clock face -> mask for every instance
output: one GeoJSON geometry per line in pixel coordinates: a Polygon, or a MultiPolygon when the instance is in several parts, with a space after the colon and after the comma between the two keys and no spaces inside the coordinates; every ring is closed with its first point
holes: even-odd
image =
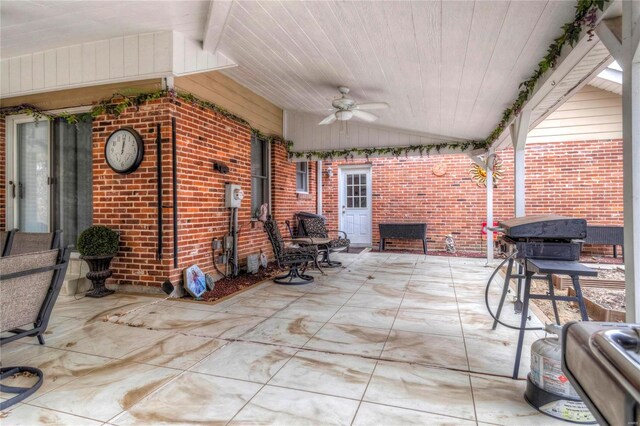
{"type": "Polygon", "coordinates": [[[105,155],[108,165],[115,171],[122,174],[130,173],[136,170],[141,162],[143,157],[143,144],[140,135],[132,129],[123,128],[113,132],[107,140],[105,148],[105,155]]]}

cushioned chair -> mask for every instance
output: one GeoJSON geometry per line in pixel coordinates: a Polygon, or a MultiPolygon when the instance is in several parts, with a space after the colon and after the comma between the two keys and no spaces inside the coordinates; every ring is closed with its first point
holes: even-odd
{"type": "Polygon", "coordinates": [[[4,256],[5,254],[5,248],[6,248],[10,238],[12,231],[0,231],[0,256],[4,256]]]}
{"type": "MultiPolygon", "coordinates": [[[[0,332],[12,334],[0,338],[0,345],[25,337],[33,336],[37,337],[40,344],[44,344],[43,334],[46,330],[51,312],[59,293],[68,263],[70,249],[57,249],[4,257],[0,258],[0,332]]],[[[16,387],[0,385],[0,391],[17,395],[0,403],[0,411],[26,398],[32,394],[41,386],[43,379],[43,373],[35,367],[0,367],[0,380],[25,372],[33,375],[36,379],[36,383],[29,387],[16,387]]]]}
{"type": "Polygon", "coordinates": [[[267,234],[272,246],[275,258],[279,267],[282,268],[288,265],[289,269],[287,274],[275,277],[273,281],[280,284],[293,285],[306,284],[315,281],[312,276],[305,274],[305,272],[309,262],[313,262],[316,266],[321,271],[317,261],[319,254],[318,249],[316,245],[309,245],[301,247],[293,246],[287,246],[287,242],[283,239],[276,221],[271,219],[263,222],[265,231],[267,234]]]}
{"type": "Polygon", "coordinates": [[[336,230],[331,231],[326,228],[323,218],[305,218],[299,220],[300,225],[302,228],[304,235],[313,238],[331,238],[330,242],[326,244],[320,244],[318,247],[323,256],[321,262],[324,266],[333,267],[340,266],[342,262],[332,261],[330,259],[330,253],[332,252],[341,251],[349,248],[350,242],[345,232],[336,230]],[[330,232],[333,232],[337,238],[330,237],[330,232]]]}
{"type": "Polygon", "coordinates": [[[54,232],[46,233],[42,233],[22,232],[18,230],[13,230],[8,239],[4,252],[4,256],[9,256],[28,253],[38,252],[52,249],[56,249],[60,247],[61,235],[62,231],[58,230],[54,232]]]}

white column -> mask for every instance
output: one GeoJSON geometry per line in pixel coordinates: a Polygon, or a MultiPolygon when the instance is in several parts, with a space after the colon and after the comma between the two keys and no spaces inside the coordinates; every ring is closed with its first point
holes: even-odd
{"type": "Polygon", "coordinates": [[[640,50],[639,46],[640,34],[640,2],[627,0],[623,2],[622,23],[622,46],[623,92],[623,168],[624,190],[624,244],[627,322],[635,322],[640,320],[640,50]]]}
{"type": "Polygon", "coordinates": [[[493,150],[489,150],[487,154],[485,172],[486,170],[486,216],[487,230],[486,234],[487,242],[487,265],[490,265],[494,261],[493,238],[493,233],[490,229],[493,225],[493,163],[494,157],[493,150]]]}
{"type": "Polygon", "coordinates": [[[317,205],[316,212],[318,215],[322,215],[323,207],[323,191],[322,160],[318,160],[316,163],[317,187],[316,191],[317,205]]]}
{"type": "Polygon", "coordinates": [[[511,125],[510,130],[511,137],[514,150],[514,217],[520,217],[525,215],[525,202],[526,198],[525,183],[525,149],[530,121],[530,109],[525,108],[511,125]]]}

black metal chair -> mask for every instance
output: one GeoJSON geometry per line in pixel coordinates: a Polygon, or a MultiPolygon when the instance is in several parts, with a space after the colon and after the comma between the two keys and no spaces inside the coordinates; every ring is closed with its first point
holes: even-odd
{"type": "Polygon", "coordinates": [[[326,228],[323,218],[301,218],[299,222],[305,236],[313,238],[330,238],[329,242],[325,244],[319,244],[318,248],[322,255],[321,264],[328,267],[337,267],[342,265],[341,262],[333,261],[330,260],[330,253],[339,251],[348,250],[350,245],[350,241],[347,235],[344,231],[334,230],[331,231],[326,228]],[[329,236],[330,232],[335,232],[338,238],[333,238],[329,236]]]}
{"type": "MultiPolygon", "coordinates": [[[[0,332],[7,332],[13,335],[0,338],[0,346],[21,338],[33,336],[37,337],[40,344],[44,344],[43,335],[47,328],[50,316],[61,287],[69,260],[70,248],[50,250],[5,257],[0,258],[0,332]],[[33,328],[22,328],[33,325],[33,328]]],[[[31,367],[15,366],[0,368],[0,381],[19,373],[28,373],[36,377],[36,382],[28,387],[20,387],[0,385],[0,391],[17,395],[0,403],[1,411],[33,394],[43,383],[43,374],[41,370],[31,367]]]]}
{"type": "Polygon", "coordinates": [[[309,262],[313,262],[316,266],[322,272],[317,262],[319,254],[318,249],[316,245],[310,245],[299,247],[287,246],[285,240],[283,239],[276,221],[272,219],[263,222],[265,231],[272,246],[277,265],[281,268],[289,265],[289,270],[287,274],[277,276],[272,280],[278,284],[293,285],[307,284],[314,281],[313,277],[305,273],[309,262]]]}

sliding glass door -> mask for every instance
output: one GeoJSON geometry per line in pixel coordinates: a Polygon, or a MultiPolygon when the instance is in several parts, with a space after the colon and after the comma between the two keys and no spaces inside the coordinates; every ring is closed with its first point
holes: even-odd
{"type": "Polygon", "coordinates": [[[16,118],[7,123],[11,128],[8,153],[9,157],[7,173],[8,217],[7,229],[16,228],[26,232],[47,232],[57,229],[63,230],[63,244],[68,245],[76,245],[77,235],[92,224],[92,122],[82,121],[72,124],[60,119],[51,122],[45,119],[36,122],[29,118],[16,118]]]}

